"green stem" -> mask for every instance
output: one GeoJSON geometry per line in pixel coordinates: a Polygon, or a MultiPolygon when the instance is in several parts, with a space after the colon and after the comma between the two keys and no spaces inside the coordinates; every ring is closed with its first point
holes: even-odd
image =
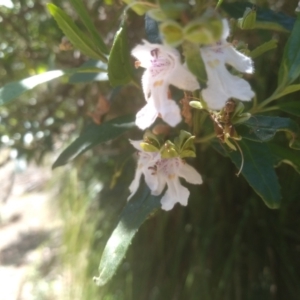
{"type": "Polygon", "coordinates": [[[216,137],[216,133],[214,132],[210,134],[206,136],[205,136],[202,138],[198,138],[194,140],[194,143],[204,143],[209,141],[215,137],[216,137]]]}

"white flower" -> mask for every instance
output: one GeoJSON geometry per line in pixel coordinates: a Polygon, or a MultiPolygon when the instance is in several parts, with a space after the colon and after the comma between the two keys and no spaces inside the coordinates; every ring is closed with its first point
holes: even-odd
{"type": "Polygon", "coordinates": [[[254,97],[254,93],[251,88],[248,82],[237,76],[232,75],[226,68],[225,64],[230,65],[240,72],[249,73],[253,73],[254,71],[252,60],[248,57],[238,51],[229,43],[226,40],[229,34],[229,27],[228,22],[225,18],[223,21],[223,33],[221,41],[220,41],[214,45],[201,47],[200,50],[206,69],[208,79],[207,83],[208,87],[202,91],[202,95],[207,104],[210,109],[220,109],[224,107],[226,101],[230,98],[234,98],[245,101],[249,101],[254,97]]]}
{"type": "Polygon", "coordinates": [[[186,90],[193,91],[199,88],[199,84],[194,76],[188,71],[186,67],[181,64],[180,59],[180,55],[176,49],[166,46],[158,44],[152,44],[144,40],[144,44],[136,46],[131,52],[133,56],[137,58],[141,66],[146,69],[142,78],[142,82],[143,90],[147,104],[137,113],[136,120],[136,125],[143,130],[150,126],[155,120],[157,116],[161,116],[163,120],[171,126],[176,126],[181,120],[180,110],[177,104],[169,96],[169,85],[171,84],[181,89],[186,90]]]}
{"type": "Polygon", "coordinates": [[[177,202],[186,207],[190,193],[189,190],[180,183],[179,177],[183,178],[188,182],[192,184],[201,184],[202,180],[201,176],[194,168],[187,164],[179,157],[173,158],[161,158],[160,153],[158,152],[146,152],[141,149],[140,144],[143,141],[130,141],[135,148],[139,150],[138,166],[135,175],[135,177],[129,188],[131,193],[128,200],[134,195],[138,188],[141,176],[144,175],[146,183],[150,189],[152,195],[160,195],[163,191],[167,183],[167,190],[161,199],[162,209],[167,210],[171,210],[177,202]]]}

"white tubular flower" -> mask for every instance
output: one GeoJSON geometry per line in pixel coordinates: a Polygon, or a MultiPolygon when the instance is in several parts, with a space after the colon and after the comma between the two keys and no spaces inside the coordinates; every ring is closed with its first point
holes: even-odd
{"type": "Polygon", "coordinates": [[[230,98],[235,98],[244,101],[250,101],[254,96],[254,94],[249,83],[240,77],[232,75],[226,68],[225,63],[230,65],[240,72],[252,74],[254,71],[253,64],[251,59],[235,49],[231,44],[225,41],[229,34],[229,28],[228,21],[224,19],[223,22],[223,33],[221,41],[220,41],[214,45],[201,47],[200,50],[206,69],[208,79],[207,83],[208,87],[202,91],[202,95],[209,108],[218,110],[224,107],[226,101],[230,98]]]}
{"type": "Polygon", "coordinates": [[[135,194],[138,189],[140,181],[141,176],[144,174],[146,184],[147,184],[151,191],[157,189],[158,184],[157,177],[152,175],[155,173],[155,166],[157,162],[160,158],[160,156],[158,152],[147,152],[143,151],[140,145],[142,141],[143,140],[137,141],[130,140],[130,142],[138,151],[139,157],[134,179],[131,184],[130,183],[129,189],[131,193],[128,198],[127,200],[130,200],[134,194],[135,194]]]}
{"type": "Polygon", "coordinates": [[[167,183],[167,190],[161,199],[162,209],[167,211],[172,209],[177,202],[186,207],[190,193],[189,190],[180,183],[179,177],[183,178],[188,182],[192,184],[202,184],[202,177],[194,168],[187,164],[179,157],[173,158],[161,158],[159,152],[144,152],[139,145],[141,141],[131,141],[133,146],[140,151],[138,162],[138,166],[136,172],[135,177],[129,188],[131,193],[128,199],[128,201],[137,190],[139,185],[140,177],[144,174],[146,183],[150,189],[152,195],[160,195],[163,191],[167,183]]]}
{"type": "Polygon", "coordinates": [[[171,126],[176,126],[181,120],[180,110],[175,101],[169,98],[169,84],[173,85],[181,89],[192,91],[199,89],[199,84],[195,77],[188,71],[186,67],[181,64],[180,59],[180,55],[176,49],[166,46],[158,44],[152,44],[144,40],[142,45],[136,46],[131,52],[134,57],[138,59],[140,65],[146,69],[142,78],[142,82],[143,90],[147,104],[137,113],[136,120],[136,125],[143,130],[150,126],[155,120],[157,116],[161,116],[163,120],[171,126]]]}

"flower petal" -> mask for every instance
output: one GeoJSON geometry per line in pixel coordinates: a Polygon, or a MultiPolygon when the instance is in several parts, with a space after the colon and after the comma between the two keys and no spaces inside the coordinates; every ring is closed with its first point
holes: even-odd
{"type": "Polygon", "coordinates": [[[159,185],[158,181],[158,177],[157,174],[153,174],[153,171],[152,171],[148,169],[146,170],[144,170],[145,181],[147,185],[151,191],[152,195],[153,194],[152,192],[157,190],[158,185],[159,185]]]}
{"type": "Polygon", "coordinates": [[[200,174],[194,168],[188,164],[185,163],[181,165],[178,171],[178,175],[179,177],[183,177],[186,181],[192,184],[202,184],[202,178],[200,174]]]}
{"type": "Polygon", "coordinates": [[[196,78],[185,66],[178,63],[168,77],[168,82],[178,88],[183,90],[192,91],[196,90],[200,88],[200,86],[196,78]]]}
{"type": "Polygon", "coordinates": [[[181,117],[180,109],[179,107],[174,100],[168,99],[167,99],[162,106],[160,112],[163,120],[168,124],[173,127],[174,127],[181,122],[182,118],[181,117]]]}
{"type": "Polygon", "coordinates": [[[167,180],[168,188],[161,200],[162,208],[164,210],[171,210],[178,201],[181,205],[187,206],[188,198],[190,194],[189,190],[183,186],[181,184],[177,176],[175,178],[167,180]]]}
{"type": "Polygon", "coordinates": [[[133,146],[135,148],[139,151],[143,151],[143,150],[140,145],[143,141],[144,140],[139,140],[137,141],[129,139],[129,141],[133,146]]]}
{"type": "Polygon", "coordinates": [[[251,58],[245,55],[238,51],[233,47],[228,45],[228,46],[224,48],[225,62],[230,65],[232,66],[240,72],[252,74],[254,71],[253,62],[251,58]]]}
{"type": "Polygon", "coordinates": [[[158,113],[156,109],[150,101],[137,113],[136,117],[136,121],[135,122],[138,127],[143,130],[147,128],[152,124],[153,124],[158,115],[158,113]]]}
{"type": "Polygon", "coordinates": [[[152,190],[152,195],[160,195],[163,191],[164,188],[166,184],[166,178],[165,176],[161,176],[163,175],[159,173],[157,175],[157,180],[158,184],[156,188],[152,190]]]}
{"type": "Polygon", "coordinates": [[[128,202],[136,192],[138,189],[140,183],[140,179],[142,175],[142,168],[137,168],[136,173],[135,171],[135,176],[132,182],[129,187],[129,189],[131,193],[128,197],[127,200],[128,202]]]}
{"type": "Polygon", "coordinates": [[[215,56],[207,55],[207,49],[204,51],[202,51],[208,78],[207,84],[207,88],[202,91],[202,95],[207,104],[210,109],[219,109],[223,108],[226,102],[230,98],[234,98],[245,101],[250,101],[254,96],[254,92],[253,92],[249,83],[243,79],[237,76],[232,75],[226,68],[222,61],[218,60],[215,56]]]}

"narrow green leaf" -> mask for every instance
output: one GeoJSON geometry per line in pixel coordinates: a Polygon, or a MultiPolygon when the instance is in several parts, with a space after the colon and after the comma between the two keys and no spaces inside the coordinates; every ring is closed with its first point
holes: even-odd
{"type": "Polygon", "coordinates": [[[237,132],[244,138],[255,141],[263,142],[267,142],[274,138],[275,134],[279,131],[284,131],[289,134],[291,139],[290,143],[290,147],[298,149],[299,143],[299,127],[297,123],[292,120],[288,118],[275,117],[267,116],[256,115],[251,117],[250,119],[245,122],[241,126],[237,127],[237,132]]]}
{"type": "Polygon", "coordinates": [[[296,116],[300,117],[300,102],[296,100],[297,101],[287,102],[282,102],[277,105],[276,106],[281,110],[287,113],[289,113],[296,116]]]}
{"type": "Polygon", "coordinates": [[[107,65],[104,63],[98,60],[93,60],[91,59],[82,64],[70,77],[68,81],[70,83],[83,83],[93,81],[106,81],[108,80],[107,73],[107,65]]]}
{"type": "Polygon", "coordinates": [[[98,59],[104,62],[107,61],[106,57],[95,47],[89,37],[83,32],[82,32],[69,16],[62,10],[53,4],[49,3],[47,5],[49,11],[56,21],[58,25],[73,45],[77,48],[84,54],[91,58],[98,59]]]}
{"type": "Polygon", "coordinates": [[[273,100],[280,98],[286,95],[297,91],[300,90],[300,84],[293,84],[295,85],[290,85],[284,88],[283,89],[283,90],[279,92],[279,90],[276,90],[272,96],[271,96],[273,100]]]}
{"type": "Polygon", "coordinates": [[[289,31],[279,24],[274,22],[258,21],[255,24],[254,28],[256,29],[260,29],[276,31],[283,32],[289,32],[289,31]]]}
{"type": "Polygon", "coordinates": [[[130,82],[132,78],[132,69],[131,62],[130,53],[128,45],[127,28],[125,22],[123,23],[117,33],[116,33],[112,48],[109,56],[108,65],[108,75],[110,83],[114,87],[126,84],[130,82]]]}
{"type": "Polygon", "coordinates": [[[126,115],[114,119],[99,125],[94,124],[90,124],[78,138],[62,152],[54,163],[52,167],[53,169],[60,166],[64,165],[71,161],[93,147],[97,145],[111,140],[119,136],[131,128],[135,126],[134,122],[135,116],[133,115],[126,115]]]}
{"type": "Polygon", "coordinates": [[[220,8],[218,7],[222,4],[223,0],[218,0],[216,7],[216,8],[220,8]]]}
{"type": "Polygon", "coordinates": [[[94,25],[84,5],[82,0],[70,0],[71,3],[82,20],[85,26],[88,30],[92,36],[92,40],[96,47],[98,47],[99,51],[105,54],[108,54],[108,50],[106,45],[103,41],[97,30],[94,25]]]}
{"type": "MultiPolygon", "coordinates": [[[[204,88],[206,87],[207,77],[205,66],[202,58],[200,54],[199,47],[195,44],[185,41],[183,44],[183,55],[184,53],[186,63],[189,69],[197,78],[200,83],[201,87],[204,88]]],[[[194,108],[202,109],[201,105],[194,108]]],[[[195,103],[196,106],[199,103],[195,103]]]]}
{"type": "Polygon", "coordinates": [[[286,86],[290,84],[298,78],[300,74],[300,15],[298,15],[292,31],[290,36],[285,46],[284,53],[279,72],[278,81],[278,89],[280,90],[286,86]]]}
{"type": "Polygon", "coordinates": [[[274,39],[269,40],[271,41],[266,42],[263,44],[259,46],[250,52],[250,57],[254,59],[255,58],[265,53],[266,52],[271,50],[277,48],[278,40],[274,39]]]}
{"type": "MultiPolygon", "coordinates": [[[[273,167],[273,162],[271,157],[271,153],[269,149],[267,144],[259,143],[243,139],[243,140],[239,142],[239,145],[243,154],[244,160],[244,164],[243,168],[241,172],[249,184],[254,190],[263,200],[268,207],[274,209],[279,207],[281,198],[280,187],[276,174],[273,167]]],[[[228,151],[228,155],[238,169],[241,167],[242,161],[242,157],[240,151],[228,151]]]]}
{"type": "Polygon", "coordinates": [[[143,183],[134,197],[126,205],[120,217],[118,224],[109,239],[106,245],[102,255],[99,267],[99,277],[94,279],[97,285],[103,286],[112,278],[123,259],[132,240],[139,228],[152,212],[160,208],[161,204],[160,203],[161,196],[155,196],[151,195],[148,187],[143,183]]]}
{"type": "Polygon", "coordinates": [[[291,165],[299,174],[300,172],[300,156],[298,151],[282,146],[278,144],[271,143],[270,142],[269,147],[271,151],[274,165],[277,166],[282,165],[280,164],[284,163],[291,165]]]}
{"type": "Polygon", "coordinates": [[[60,77],[66,74],[67,73],[61,70],[53,70],[55,71],[51,71],[36,75],[33,76],[22,80],[21,81],[13,82],[7,84],[1,88],[0,89],[0,105],[6,104],[8,102],[18,97],[24,93],[25,92],[32,89],[38,85],[52,80],[60,77]]]}

